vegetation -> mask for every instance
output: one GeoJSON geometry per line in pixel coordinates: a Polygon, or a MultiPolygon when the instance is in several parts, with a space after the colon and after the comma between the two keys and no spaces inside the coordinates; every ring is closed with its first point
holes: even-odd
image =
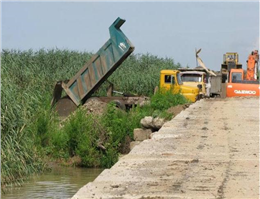
{"type": "MultiPolygon", "coordinates": [[[[119,153],[123,150],[126,137],[133,139],[133,129],[140,127],[140,121],[143,117],[148,116],[161,117],[170,119],[172,115],[166,112],[167,109],[178,104],[188,103],[183,96],[179,94],[174,95],[169,92],[163,93],[157,93],[151,97],[151,103],[146,105],[143,107],[136,107],[127,112],[117,108],[114,103],[108,104],[107,109],[101,117],[87,113],[87,110],[83,107],[78,108],[67,120],[62,128],[59,127],[59,121],[43,119],[46,118],[50,118],[50,116],[46,117],[44,113],[44,118],[40,115],[36,127],[35,132],[37,132],[40,142],[37,142],[46,150],[46,155],[50,155],[57,159],[64,159],[66,160],[72,157],[79,157],[80,162],[75,163],[80,166],[89,167],[110,167],[117,161],[119,153]]],[[[49,114],[52,115],[51,111],[49,114]]]]}
{"type": "MultiPolygon", "coordinates": [[[[61,80],[70,79],[84,64],[91,57],[91,53],[62,50],[40,50],[36,52],[30,51],[13,51],[3,50],[1,56],[1,82],[2,86],[1,93],[1,155],[2,159],[1,168],[1,179],[2,189],[6,184],[22,182],[28,174],[41,172],[45,167],[43,159],[46,155],[52,154],[52,158],[68,158],[74,156],[80,156],[82,166],[93,167],[100,166],[109,167],[117,161],[118,152],[126,136],[132,137],[133,128],[137,127],[141,118],[148,114],[154,114],[155,110],[160,109],[160,113],[169,106],[184,102],[182,96],[176,95],[173,104],[166,102],[173,99],[166,94],[167,100],[158,94],[154,96],[154,100],[149,107],[142,108],[138,107],[127,113],[119,111],[110,104],[106,113],[103,117],[99,118],[87,116],[83,109],[79,109],[61,128],[57,117],[50,109],[50,103],[52,95],[53,87],[56,81],[61,80]],[[103,136],[102,140],[99,139],[103,136]],[[103,146],[106,150],[102,149],[103,146]]],[[[109,79],[115,85],[117,90],[151,96],[153,92],[154,87],[158,85],[159,79],[159,72],[163,69],[174,69],[181,66],[175,63],[172,59],[162,58],[147,54],[148,55],[131,55],[114,73],[109,79]]],[[[101,95],[105,93],[106,84],[104,84],[96,94],[101,95]]]]}

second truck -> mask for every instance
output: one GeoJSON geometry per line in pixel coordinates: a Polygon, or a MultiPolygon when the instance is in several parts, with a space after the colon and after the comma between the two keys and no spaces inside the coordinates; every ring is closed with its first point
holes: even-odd
{"type": "Polygon", "coordinates": [[[194,102],[201,98],[200,97],[199,91],[203,88],[200,86],[191,86],[183,85],[182,79],[181,78],[180,71],[176,70],[162,70],[160,73],[160,90],[165,91],[170,91],[174,94],[180,93],[181,94],[187,99],[192,102],[194,102]]]}

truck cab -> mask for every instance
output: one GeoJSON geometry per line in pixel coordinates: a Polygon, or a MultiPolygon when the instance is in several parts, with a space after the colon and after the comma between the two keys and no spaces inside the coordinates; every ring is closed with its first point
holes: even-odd
{"type": "Polygon", "coordinates": [[[192,102],[194,102],[199,99],[199,88],[195,87],[187,86],[183,85],[183,81],[182,83],[180,72],[177,70],[162,70],[160,73],[160,89],[163,90],[167,90],[165,91],[171,90],[175,94],[179,93],[181,94],[187,99],[192,102]]]}
{"type": "Polygon", "coordinates": [[[184,86],[197,87],[199,86],[197,85],[201,85],[200,95],[205,96],[206,94],[206,89],[207,77],[205,72],[193,71],[183,71],[185,72],[180,72],[181,78],[182,81],[184,86]]]}

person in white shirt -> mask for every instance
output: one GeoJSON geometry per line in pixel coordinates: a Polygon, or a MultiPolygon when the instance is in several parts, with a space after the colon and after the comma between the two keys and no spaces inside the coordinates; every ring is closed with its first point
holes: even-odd
{"type": "Polygon", "coordinates": [[[206,87],[206,96],[209,97],[210,97],[211,83],[211,77],[209,76],[207,80],[206,87]]]}

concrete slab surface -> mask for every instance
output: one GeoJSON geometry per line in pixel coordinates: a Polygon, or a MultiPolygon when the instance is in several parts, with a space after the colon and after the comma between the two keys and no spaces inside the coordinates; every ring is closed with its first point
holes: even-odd
{"type": "Polygon", "coordinates": [[[170,121],[164,124],[164,126],[148,140],[143,141],[139,145],[134,147],[130,153],[122,158],[110,169],[104,170],[93,182],[89,183],[80,189],[71,199],[86,199],[90,198],[101,199],[183,199],[220,199],[224,198],[233,199],[259,199],[259,98],[244,98],[234,98],[201,100],[193,104],[170,121]]]}

